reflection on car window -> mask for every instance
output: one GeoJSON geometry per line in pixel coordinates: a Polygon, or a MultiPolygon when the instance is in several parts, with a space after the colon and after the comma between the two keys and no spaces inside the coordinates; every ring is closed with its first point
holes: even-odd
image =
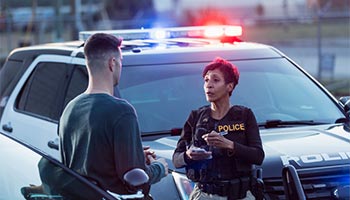
{"type": "MultiPolygon", "coordinates": [[[[88,85],[88,74],[86,66],[80,65],[74,65],[74,68],[72,65],[73,70],[69,84],[66,91],[63,108],[74,98],[85,91],[88,85]]],[[[63,109],[60,110],[60,116],[63,111],[63,109]]]]}
{"type": "Polygon", "coordinates": [[[342,116],[341,112],[331,100],[309,79],[300,71],[285,59],[272,59],[270,60],[238,61],[234,63],[239,67],[241,74],[240,82],[232,98],[233,102],[240,101],[239,104],[248,106],[253,110],[259,123],[263,123],[267,120],[279,120],[286,121],[309,120],[328,123],[334,123],[336,119],[342,116]]]}
{"type": "Polygon", "coordinates": [[[42,157],[38,164],[39,171],[42,183],[43,195],[48,195],[57,197],[61,196],[65,199],[102,199],[102,195],[97,192],[93,190],[85,184],[80,181],[75,177],[65,171],[48,160],[42,157]]]}
{"type": "Polygon", "coordinates": [[[23,147],[5,137],[0,134],[0,146],[1,144],[0,153],[1,164],[0,167],[0,185],[1,183],[0,192],[0,199],[25,199],[21,192],[21,188],[25,186],[34,185],[40,185],[41,182],[37,165],[41,157],[27,150],[23,147]]]}
{"type": "Polygon", "coordinates": [[[59,118],[57,110],[59,106],[59,102],[62,89],[68,79],[67,79],[69,72],[67,65],[63,63],[46,63],[42,62],[44,63],[39,63],[32,74],[22,90],[18,100],[17,108],[20,110],[50,119],[56,120],[59,118]]]}
{"type": "Polygon", "coordinates": [[[126,67],[123,69],[124,79],[122,78],[119,89],[120,91],[121,97],[127,99],[135,108],[139,118],[140,126],[143,132],[162,131],[182,127],[186,117],[192,109],[196,109],[198,106],[206,103],[205,98],[203,95],[203,89],[201,73],[202,64],[183,64],[182,66],[177,65],[144,67],[126,67]]]}
{"type": "Polygon", "coordinates": [[[57,121],[65,106],[68,102],[86,89],[88,82],[86,67],[81,65],[71,65],[64,63],[44,62],[38,64],[23,88],[18,98],[17,109],[29,113],[36,115],[36,116],[57,121]]]}
{"type": "Polygon", "coordinates": [[[65,171],[60,167],[56,165],[25,147],[14,141],[0,134],[0,156],[2,163],[0,166],[0,199],[102,199],[102,194],[91,187],[92,183],[83,182],[79,179],[71,174],[65,171]]]}
{"type": "MultiPolygon", "coordinates": [[[[240,69],[240,78],[239,83],[231,98],[232,104],[236,104],[250,107],[253,111],[259,123],[269,120],[281,120],[285,121],[306,120],[312,120],[321,122],[332,123],[338,118],[342,117],[342,115],[335,105],[317,86],[292,64],[284,58],[276,58],[272,59],[232,61],[240,69]]],[[[206,102],[203,90],[203,81],[201,75],[205,63],[193,63],[189,64],[167,65],[128,67],[123,68],[124,78],[122,77],[120,85],[120,95],[134,105],[139,117],[140,126],[143,132],[162,131],[182,127],[190,111],[208,103],[206,102]]]]}

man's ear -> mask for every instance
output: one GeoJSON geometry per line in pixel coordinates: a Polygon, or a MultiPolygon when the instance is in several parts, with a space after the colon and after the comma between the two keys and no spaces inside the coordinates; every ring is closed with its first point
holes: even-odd
{"type": "Polygon", "coordinates": [[[114,66],[116,62],[115,63],[115,58],[114,57],[110,57],[112,58],[108,59],[108,67],[111,72],[115,71],[114,70],[114,66]]]}

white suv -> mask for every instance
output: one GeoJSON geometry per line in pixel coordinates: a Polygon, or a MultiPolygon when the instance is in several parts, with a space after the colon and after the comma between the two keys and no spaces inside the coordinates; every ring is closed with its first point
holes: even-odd
{"type": "MultiPolygon", "coordinates": [[[[123,58],[123,73],[120,84],[115,90],[115,96],[125,98],[135,107],[138,114],[144,144],[149,145],[161,156],[167,158],[171,173],[159,183],[152,186],[151,194],[157,199],[187,199],[193,185],[185,176],[183,169],[175,169],[172,164],[171,157],[177,141],[179,133],[190,111],[206,104],[203,92],[201,73],[204,66],[218,56],[225,58],[235,64],[239,69],[241,74],[240,81],[231,98],[232,104],[240,104],[251,108],[255,114],[259,124],[266,157],[262,165],[256,167],[263,170],[262,178],[264,185],[263,194],[266,199],[284,199],[282,172],[283,165],[291,164],[296,168],[308,198],[323,199],[335,198],[336,192],[342,187],[349,187],[350,177],[350,143],[349,120],[346,114],[349,110],[349,105],[336,100],[330,93],[303,69],[275,48],[267,45],[245,42],[239,39],[242,29],[236,26],[217,26],[215,27],[188,27],[155,29],[108,31],[125,39],[122,44],[123,58]]],[[[77,95],[85,90],[87,83],[87,74],[83,51],[84,40],[94,32],[82,32],[80,36],[82,40],[55,44],[48,44],[16,49],[9,55],[0,73],[0,131],[17,138],[43,151],[59,160],[57,125],[61,113],[66,104],[77,95]]]]}

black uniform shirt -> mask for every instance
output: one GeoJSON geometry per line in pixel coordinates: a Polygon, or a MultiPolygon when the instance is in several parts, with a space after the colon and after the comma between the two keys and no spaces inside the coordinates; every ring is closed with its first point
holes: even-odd
{"type": "Polygon", "coordinates": [[[186,154],[181,154],[181,152],[185,152],[190,145],[193,145],[205,148],[212,151],[212,159],[197,161],[190,160],[185,158],[186,164],[187,164],[186,169],[194,168],[197,170],[201,171],[201,180],[205,181],[226,180],[242,176],[248,175],[253,164],[260,165],[264,158],[264,153],[256,120],[252,111],[248,108],[241,106],[233,106],[225,116],[219,120],[215,120],[210,116],[211,110],[209,106],[205,106],[196,111],[192,111],[184,126],[182,133],[174,153],[174,157],[186,154]],[[212,131],[214,130],[224,135],[224,137],[234,142],[234,151],[216,147],[209,147],[201,136],[212,131]]]}

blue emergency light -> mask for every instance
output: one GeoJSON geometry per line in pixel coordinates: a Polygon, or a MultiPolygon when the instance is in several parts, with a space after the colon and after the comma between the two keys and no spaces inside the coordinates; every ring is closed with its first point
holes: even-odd
{"type": "Polygon", "coordinates": [[[79,32],[79,39],[84,41],[90,36],[95,33],[106,33],[111,34],[124,39],[122,40],[133,40],[156,39],[184,38],[206,38],[210,39],[212,38],[219,39],[223,37],[236,37],[242,35],[242,26],[222,25],[217,26],[198,26],[178,27],[168,28],[146,29],[136,29],[114,30],[92,31],[83,31],[79,32]]]}

